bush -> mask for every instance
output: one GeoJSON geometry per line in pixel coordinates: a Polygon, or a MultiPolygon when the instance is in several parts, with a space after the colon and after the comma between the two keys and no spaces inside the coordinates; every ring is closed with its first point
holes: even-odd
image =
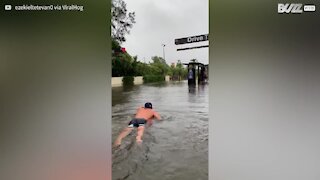
{"type": "Polygon", "coordinates": [[[165,76],[159,75],[147,75],[143,76],[144,83],[156,82],[160,82],[165,81],[165,76]]]}
{"type": "Polygon", "coordinates": [[[124,86],[127,85],[133,85],[134,83],[134,77],[132,76],[124,76],[122,80],[124,86]]]}

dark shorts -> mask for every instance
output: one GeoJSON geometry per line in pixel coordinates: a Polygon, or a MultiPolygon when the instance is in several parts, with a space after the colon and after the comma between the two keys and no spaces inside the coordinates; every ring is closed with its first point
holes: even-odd
{"type": "Polygon", "coordinates": [[[135,118],[133,119],[129,122],[128,127],[134,127],[145,126],[145,125],[147,121],[145,119],[139,118],[135,118]]]}

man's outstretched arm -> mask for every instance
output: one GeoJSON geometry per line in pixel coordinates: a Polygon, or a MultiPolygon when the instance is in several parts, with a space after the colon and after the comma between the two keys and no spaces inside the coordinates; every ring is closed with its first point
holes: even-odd
{"type": "Polygon", "coordinates": [[[162,120],[160,116],[157,112],[154,112],[154,117],[158,120],[162,120]]]}

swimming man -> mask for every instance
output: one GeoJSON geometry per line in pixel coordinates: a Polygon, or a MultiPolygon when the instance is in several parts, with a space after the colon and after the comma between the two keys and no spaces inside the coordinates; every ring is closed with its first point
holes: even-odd
{"type": "Polygon", "coordinates": [[[135,115],[135,118],[134,118],[129,122],[128,127],[123,130],[115,141],[114,146],[118,146],[122,144],[121,143],[122,139],[126,137],[133,129],[135,126],[137,129],[137,134],[136,139],[137,143],[141,143],[142,142],[142,138],[144,131],[145,127],[148,123],[149,127],[152,123],[152,119],[155,118],[158,120],[161,120],[161,118],[159,114],[155,111],[152,109],[152,105],[150,102],[146,102],[144,107],[139,107],[135,115]]]}

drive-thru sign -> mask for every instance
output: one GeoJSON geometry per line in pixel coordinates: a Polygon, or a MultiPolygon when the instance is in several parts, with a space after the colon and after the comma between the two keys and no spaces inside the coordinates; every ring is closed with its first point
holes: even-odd
{"type": "Polygon", "coordinates": [[[193,36],[187,37],[176,39],[175,40],[175,45],[185,44],[189,43],[193,43],[205,41],[208,41],[208,34],[204,34],[204,35],[193,36]]]}
{"type": "MultiPolygon", "coordinates": [[[[202,34],[204,35],[200,35],[187,37],[176,39],[175,40],[175,45],[177,45],[193,43],[205,41],[208,41],[209,39],[208,34],[202,34]]],[[[190,47],[177,49],[177,51],[187,50],[192,49],[196,49],[200,48],[209,47],[208,45],[202,45],[204,46],[190,47]]]]}

